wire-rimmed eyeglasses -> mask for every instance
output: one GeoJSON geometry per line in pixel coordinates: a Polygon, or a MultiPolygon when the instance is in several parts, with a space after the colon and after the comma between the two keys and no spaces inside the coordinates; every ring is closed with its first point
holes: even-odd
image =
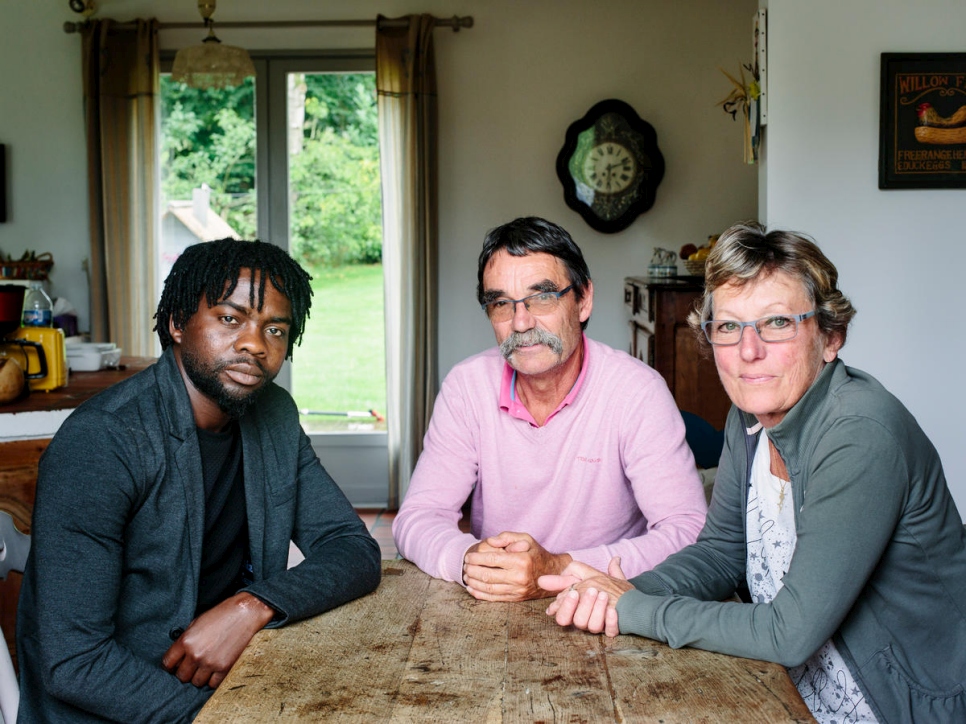
{"type": "Polygon", "coordinates": [[[815,315],[816,309],[799,315],[773,315],[751,321],[719,320],[714,319],[703,322],[701,326],[709,343],[715,346],[730,346],[737,345],[741,340],[744,329],[749,326],[754,329],[761,340],[767,343],[788,341],[796,337],[799,323],[815,315]]]}
{"type": "Polygon", "coordinates": [[[573,284],[559,291],[549,291],[539,292],[517,300],[502,298],[492,300],[481,305],[491,322],[505,322],[514,317],[517,303],[522,303],[529,312],[538,317],[552,312],[558,307],[560,297],[573,290],[573,284]]]}

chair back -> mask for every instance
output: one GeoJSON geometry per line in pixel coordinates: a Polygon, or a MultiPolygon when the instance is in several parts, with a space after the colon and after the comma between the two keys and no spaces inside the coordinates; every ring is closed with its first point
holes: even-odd
{"type": "Polygon", "coordinates": [[[724,439],[724,432],[716,429],[707,421],[695,414],[685,411],[680,411],[685,424],[686,441],[694,455],[696,464],[702,468],[711,468],[716,467],[723,449],[724,439]]]}
{"type": "Polygon", "coordinates": [[[30,536],[23,533],[15,527],[13,517],[7,512],[0,509],[0,579],[6,580],[7,575],[11,570],[23,572],[30,546],[30,536]]]}
{"type": "MultiPolygon", "coordinates": [[[[17,529],[11,516],[8,512],[0,510],[0,578],[6,580],[7,575],[11,570],[23,572],[30,546],[30,537],[17,529]]],[[[19,685],[8,648],[5,642],[0,635],[0,715],[2,722],[10,724],[16,722],[19,705],[19,685]]]]}

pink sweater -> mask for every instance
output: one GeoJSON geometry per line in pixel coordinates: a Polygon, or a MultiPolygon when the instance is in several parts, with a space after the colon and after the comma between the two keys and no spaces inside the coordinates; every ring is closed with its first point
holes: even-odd
{"type": "Polygon", "coordinates": [[[585,338],[585,366],[574,399],[539,428],[512,415],[499,406],[501,382],[506,364],[495,347],[456,365],[444,380],[411,482],[392,529],[399,552],[434,577],[461,583],[465,550],[483,538],[507,531],[528,533],[551,553],[568,552],[576,559],[605,571],[611,557],[620,555],[624,572],[629,578],[654,567],[672,553],[694,542],[705,521],[706,503],[692,454],[685,441],[683,421],[661,375],[631,356],[585,338]],[[472,495],[471,534],[458,529],[463,503],[472,495]]]}

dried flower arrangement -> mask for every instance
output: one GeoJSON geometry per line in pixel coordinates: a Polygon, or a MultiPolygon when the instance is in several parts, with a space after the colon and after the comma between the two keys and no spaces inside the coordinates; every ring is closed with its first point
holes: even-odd
{"type": "Polygon", "coordinates": [[[749,164],[757,164],[760,138],[760,127],[758,123],[758,110],[757,103],[761,95],[761,91],[758,78],[752,65],[744,65],[739,68],[740,81],[722,68],[718,69],[731,81],[733,88],[726,98],[718,103],[726,113],[730,114],[735,121],[741,113],[743,125],[743,157],[745,162],[749,164]],[[746,81],[745,69],[751,74],[751,82],[746,81]]]}

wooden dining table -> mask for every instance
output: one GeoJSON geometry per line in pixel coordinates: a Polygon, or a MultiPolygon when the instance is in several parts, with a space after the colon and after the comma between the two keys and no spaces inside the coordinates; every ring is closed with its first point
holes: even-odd
{"type": "Polygon", "coordinates": [[[545,612],[550,599],[513,603],[478,602],[456,584],[431,578],[407,561],[383,561],[383,579],[377,591],[324,614],[285,627],[258,632],[196,719],[195,723],[335,721],[344,722],[620,722],[814,722],[783,666],[687,648],[675,649],[649,639],[627,635],[609,638],[559,626],[545,612]]]}

